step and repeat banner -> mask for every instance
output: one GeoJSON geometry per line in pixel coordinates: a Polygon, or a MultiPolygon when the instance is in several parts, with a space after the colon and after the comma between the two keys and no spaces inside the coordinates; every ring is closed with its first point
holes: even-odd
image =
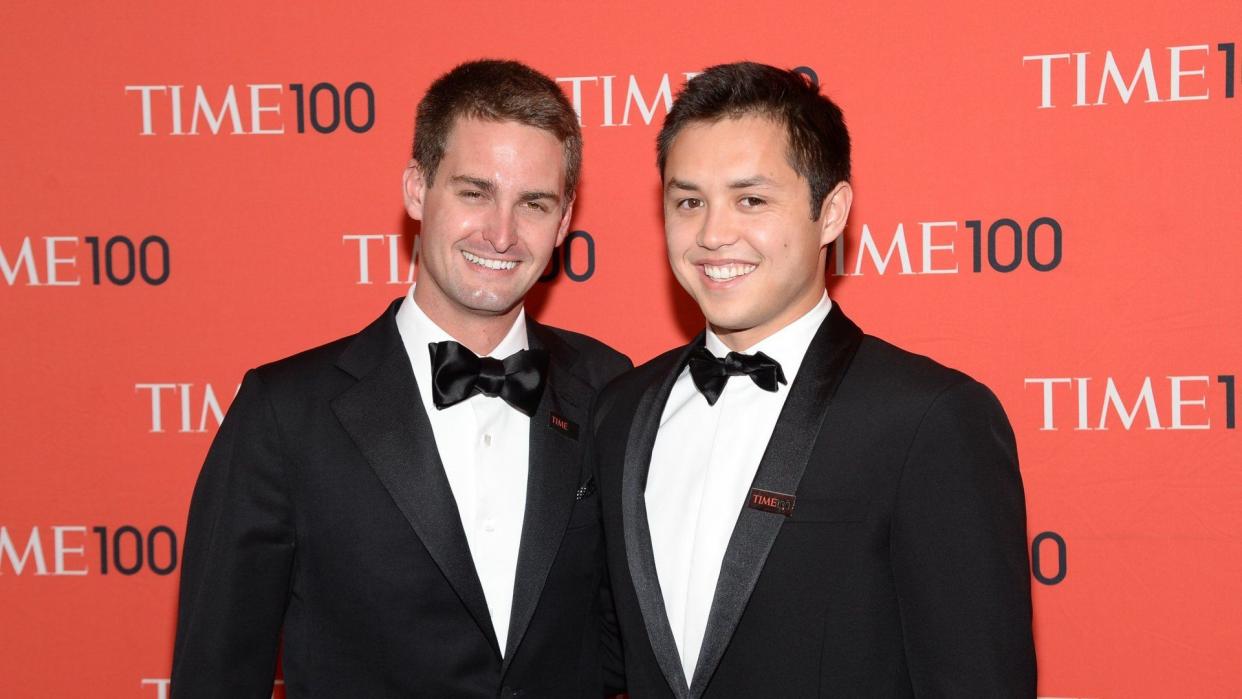
{"type": "Polygon", "coordinates": [[[591,334],[642,361],[698,332],[703,321],[665,267],[654,137],[679,86],[705,66],[744,58],[799,69],[842,105],[855,142],[855,205],[845,239],[829,257],[829,292],[866,331],[970,373],[996,391],[1015,426],[1027,496],[1041,696],[1062,697],[1242,696],[1242,444],[1237,427],[1242,331],[1238,254],[1242,251],[1242,3],[994,3],[750,3],[723,0],[711,3],[210,3],[9,3],[2,9],[3,183],[0,195],[0,697],[167,697],[181,550],[189,497],[203,458],[246,369],[363,328],[413,281],[418,228],[404,216],[400,186],[417,102],[431,80],[460,61],[483,57],[516,58],[556,78],[582,117],[586,163],[572,231],[528,302],[542,321],[591,334]]]}

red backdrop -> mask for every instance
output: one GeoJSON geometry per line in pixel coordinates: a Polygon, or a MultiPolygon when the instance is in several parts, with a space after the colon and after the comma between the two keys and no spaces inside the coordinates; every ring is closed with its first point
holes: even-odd
{"type": "Polygon", "coordinates": [[[1234,696],[1242,694],[1242,475],[1235,412],[1239,357],[1238,251],[1242,6],[1235,2],[1039,4],[1017,9],[970,2],[879,9],[872,3],[757,5],[731,1],[706,4],[630,3],[609,9],[592,3],[353,3],[332,7],[219,2],[191,10],[162,3],[3,7],[4,187],[0,189],[0,322],[5,337],[0,377],[0,697],[164,697],[171,655],[180,547],[189,495],[206,449],[245,369],[361,328],[405,288],[416,228],[405,220],[399,189],[416,102],[432,79],[459,61],[485,56],[518,58],[556,77],[580,107],[587,146],[572,242],[529,303],[542,320],[597,336],[642,361],[690,336],[703,322],[665,269],[653,141],[671,90],[706,65],[745,58],[809,70],[844,108],[855,142],[855,207],[829,291],[866,330],[969,372],[996,390],[1015,425],[1027,491],[1041,696],[1234,696]]]}

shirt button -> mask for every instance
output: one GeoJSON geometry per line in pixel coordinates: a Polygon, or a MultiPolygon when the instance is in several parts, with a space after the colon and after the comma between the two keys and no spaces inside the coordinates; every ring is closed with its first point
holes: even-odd
{"type": "Polygon", "coordinates": [[[492,435],[488,434],[484,434],[482,438],[483,445],[490,447],[492,443],[492,435]]]}
{"type": "Polygon", "coordinates": [[[490,518],[484,520],[483,525],[484,531],[489,532],[494,532],[496,527],[495,526],[495,521],[490,518]]]}

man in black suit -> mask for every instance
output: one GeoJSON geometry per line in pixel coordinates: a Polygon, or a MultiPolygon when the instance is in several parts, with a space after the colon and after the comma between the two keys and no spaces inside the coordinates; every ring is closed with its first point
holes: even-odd
{"type": "Polygon", "coordinates": [[[989,390],[967,376],[864,334],[825,293],[826,248],[842,233],[850,207],[849,138],[840,110],[798,74],[751,63],[716,66],[690,81],[667,116],[658,140],[668,255],[674,274],[707,317],[706,333],[619,378],[600,396],[594,429],[612,588],[622,637],[628,686],[631,697],[1033,697],[1036,688],[1023,494],[1013,435],[1003,409],[989,390]]]}
{"type": "Polygon", "coordinates": [[[418,283],[362,332],[248,372],[210,451],[193,494],[186,537],[171,689],[173,697],[268,697],[280,647],[289,697],[598,697],[604,693],[600,639],[601,607],[607,608],[599,498],[584,464],[592,404],[599,387],[631,365],[624,356],[585,336],[541,325],[524,315],[522,301],[568,230],[581,156],[581,136],[574,111],[554,81],[517,62],[481,61],[461,65],[435,81],[419,106],[412,159],[403,179],[408,214],[421,222],[418,283]]]}

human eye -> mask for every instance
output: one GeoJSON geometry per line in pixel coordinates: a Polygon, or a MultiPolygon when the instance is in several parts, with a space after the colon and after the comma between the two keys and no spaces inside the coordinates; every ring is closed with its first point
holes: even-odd
{"type": "Polygon", "coordinates": [[[676,201],[676,208],[683,210],[688,210],[701,208],[703,204],[702,200],[694,197],[686,197],[688,198],[683,198],[676,201]]]}
{"type": "Polygon", "coordinates": [[[753,195],[746,195],[741,198],[739,202],[743,208],[756,208],[766,204],[766,200],[761,197],[753,195]]]}
{"type": "Polygon", "coordinates": [[[545,213],[549,211],[549,207],[546,202],[539,200],[529,200],[524,203],[524,207],[532,212],[545,213]]]}
{"type": "Polygon", "coordinates": [[[485,198],[485,194],[481,190],[470,188],[460,189],[457,195],[461,198],[471,202],[480,201],[485,198]]]}

